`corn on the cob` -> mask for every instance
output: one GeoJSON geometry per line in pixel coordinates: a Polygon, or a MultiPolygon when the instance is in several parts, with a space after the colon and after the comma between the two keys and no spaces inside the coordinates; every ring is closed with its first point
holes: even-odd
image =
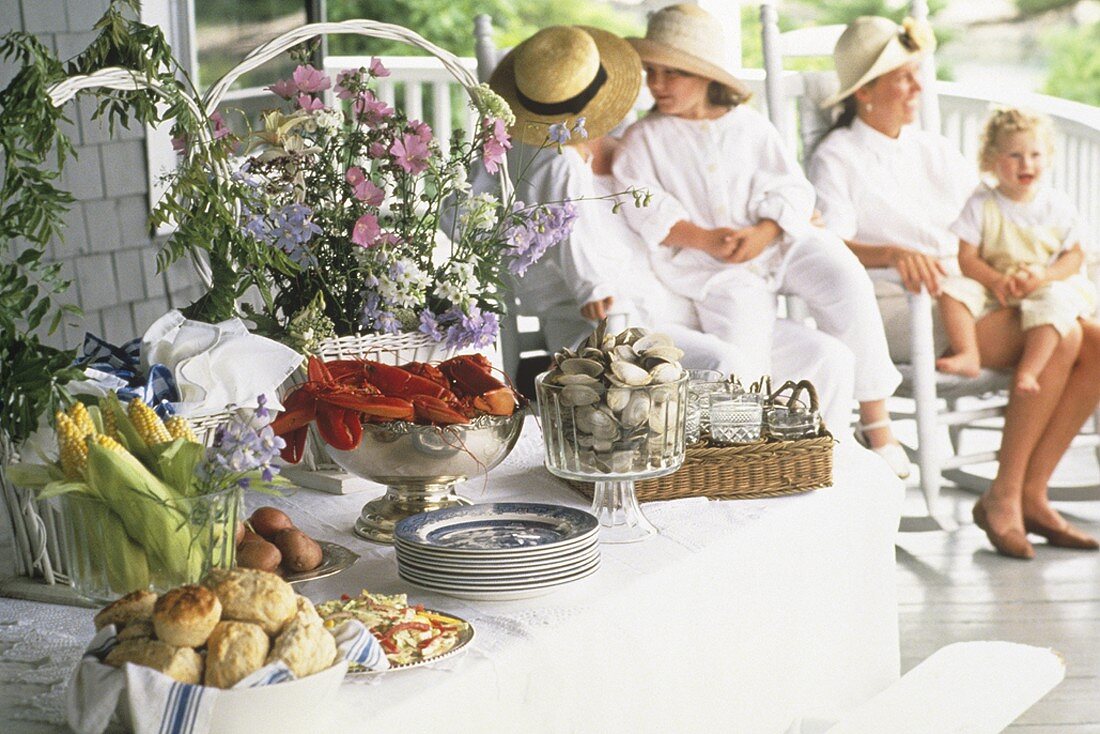
{"type": "Polygon", "coordinates": [[[83,436],[91,435],[96,433],[96,429],[85,405],[81,402],[77,401],[69,409],[68,414],[83,436]]]}
{"type": "Polygon", "coordinates": [[[125,448],[116,440],[112,437],[101,434],[97,434],[89,439],[104,448],[119,453],[128,453],[125,448]]]}
{"type": "Polygon", "coordinates": [[[171,442],[173,438],[161,420],[152,409],[139,399],[136,398],[129,403],[128,415],[138,433],[148,446],[153,446],[163,443],[171,442]]]}
{"type": "Polygon", "coordinates": [[[118,430],[116,414],[110,405],[105,403],[101,403],[101,413],[104,431],[105,434],[117,440],[118,438],[118,430]]]}
{"type": "Polygon", "coordinates": [[[199,443],[198,439],[193,430],[188,420],[180,416],[171,416],[165,423],[166,428],[173,439],[178,439],[182,438],[191,442],[199,443]]]}
{"type": "Polygon", "coordinates": [[[79,479],[83,477],[87,462],[88,451],[85,441],[84,435],[70,416],[63,412],[59,411],[55,415],[60,462],[63,472],[68,479],[79,479]]]}

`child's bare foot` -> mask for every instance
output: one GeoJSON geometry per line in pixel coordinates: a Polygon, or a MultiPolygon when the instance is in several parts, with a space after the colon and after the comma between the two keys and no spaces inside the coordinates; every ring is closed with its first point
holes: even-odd
{"type": "Polygon", "coordinates": [[[981,367],[979,354],[975,353],[964,352],[940,358],[936,362],[936,369],[941,372],[968,377],[977,377],[980,373],[981,367]]]}
{"type": "Polygon", "coordinates": [[[1018,392],[1029,394],[1036,394],[1040,392],[1040,385],[1035,375],[1028,373],[1019,372],[1016,377],[1016,383],[1015,387],[1018,392]]]}

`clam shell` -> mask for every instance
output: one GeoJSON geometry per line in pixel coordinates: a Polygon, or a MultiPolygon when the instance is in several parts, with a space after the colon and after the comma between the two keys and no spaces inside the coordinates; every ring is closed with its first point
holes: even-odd
{"type": "Polygon", "coordinates": [[[661,384],[675,381],[681,376],[683,371],[678,363],[662,362],[648,372],[652,383],[661,384]]]}
{"type": "Polygon", "coordinates": [[[659,346],[646,349],[641,356],[646,360],[656,359],[657,360],[662,360],[666,362],[679,362],[684,355],[684,351],[674,346],[659,346]]]}
{"type": "Polygon", "coordinates": [[[645,336],[649,332],[645,329],[640,327],[631,327],[621,332],[615,338],[616,344],[633,344],[639,339],[645,336]]]}
{"type": "Polygon", "coordinates": [[[597,377],[604,372],[604,367],[602,363],[598,361],[582,357],[574,357],[561,362],[559,367],[565,375],[576,375],[581,374],[593,377],[597,377]]]}
{"type": "Polygon", "coordinates": [[[613,451],[610,457],[610,465],[613,472],[618,473],[624,473],[630,471],[633,465],[636,454],[634,451],[626,450],[628,451],[613,451]]]}
{"type": "Polygon", "coordinates": [[[639,355],[630,345],[622,344],[614,347],[612,351],[613,356],[620,360],[632,363],[637,363],[639,359],[639,355]]]}
{"type": "MultiPolygon", "coordinates": [[[[614,443],[611,439],[601,440],[597,439],[593,445],[593,449],[597,452],[610,452],[614,443]]],[[[605,458],[597,455],[597,459],[603,460],[605,458]]]]}
{"type": "Polygon", "coordinates": [[[617,412],[625,408],[629,401],[632,391],[628,389],[620,387],[613,387],[608,389],[606,396],[606,403],[609,408],[617,412]]]}
{"type": "Polygon", "coordinates": [[[602,384],[600,380],[587,374],[579,373],[574,374],[562,374],[556,378],[557,384],[564,385],[586,385],[594,387],[602,384]]]}
{"type": "Polygon", "coordinates": [[[649,415],[651,404],[648,396],[643,392],[638,391],[631,396],[628,403],[621,413],[620,419],[625,427],[633,428],[641,425],[646,422],[649,415]]]}
{"type": "Polygon", "coordinates": [[[592,433],[593,437],[599,440],[611,441],[616,440],[620,437],[620,431],[619,427],[615,422],[604,424],[595,424],[592,433]]]}
{"type": "Polygon", "coordinates": [[[586,385],[568,385],[562,388],[561,397],[561,403],[567,407],[587,406],[599,402],[600,398],[600,394],[590,386],[586,385]]]}
{"type": "Polygon", "coordinates": [[[637,386],[648,384],[650,380],[650,374],[644,369],[636,365],[623,361],[612,362],[611,369],[614,375],[628,385],[637,386]]]}
{"type": "Polygon", "coordinates": [[[674,346],[673,340],[666,334],[654,332],[643,336],[632,344],[635,351],[639,353],[643,353],[655,347],[667,346],[669,347],[674,346]]]}
{"type": "Polygon", "coordinates": [[[593,347],[586,347],[580,351],[580,357],[599,361],[606,359],[604,351],[593,347]]]}

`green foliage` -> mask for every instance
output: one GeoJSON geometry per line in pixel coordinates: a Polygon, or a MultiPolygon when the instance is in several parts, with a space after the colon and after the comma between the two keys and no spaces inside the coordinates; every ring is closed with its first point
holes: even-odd
{"type": "Polygon", "coordinates": [[[1079,28],[1054,34],[1044,39],[1044,44],[1050,51],[1049,75],[1044,90],[1048,94],[1100,107],[1100,55],[1097,51],[1100,46],[1100,21],[1079,28]]]}
{"type": "Polygon", "coordinates": [[[1077,4],[1078,0],[1015,0],[1015,4],[1022,15],[1036,15],[1050,11],[1073,6],[1077,4]]]}

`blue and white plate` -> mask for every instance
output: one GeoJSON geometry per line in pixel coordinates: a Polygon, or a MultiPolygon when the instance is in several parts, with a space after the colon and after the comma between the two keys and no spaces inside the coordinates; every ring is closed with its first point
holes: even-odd
{"type": "Polygon", "coordinates": [[[564,546],[597,532],[599,527],[598,519],[586,511],[564,506],[532,503],[491,503],[447,508],[412,516],[398,522],[395,527],[394,538],[408,546],[442,550],[448,554],[497,555],[512,555],[564,546]]]}
{"type": "Polygon", "coordinates": [[[599,553],[598,536],[587,541],[570,547],[567,551],[547,556],[489,558],[460,556],[456,557],[423,552],[418,549],[395,544],[396,557],[399,563],[413,563],[424,567],[460,573],[478,573],[490,575],[503,572],[538,572],[570,563],[579,557],[599,553]]]}
{"type": "Polygon", "coordinates": [[[544,581],[534,585],[511,585],[495,587],[473,586],[436,583],[409,573],[404,568],[399,568],[399,577],[406,581],[427,590],[458,598],[482,601],[504,601],[528,598],[550,593],[565,585],[571,584],[597,573],[600,564],[598,558],[595,562],[567,577],[544,581]]]}
{"type": "Polygon", "coordinates": [[[484,581],[500,582],[507,581],[532,582],[563,574],[582,566],[599,557],[599,547],[594,547],[589,550],[561,559],[557,559],[551,564],[535,566],[527,564],[503,564],[490,568],[470,568],[437,563],[417,557],[405,555],[398,555],[399,566],[412,572],[426,576],[439,576],[438,581],[452,580],[456,583],[484,581]]]}

